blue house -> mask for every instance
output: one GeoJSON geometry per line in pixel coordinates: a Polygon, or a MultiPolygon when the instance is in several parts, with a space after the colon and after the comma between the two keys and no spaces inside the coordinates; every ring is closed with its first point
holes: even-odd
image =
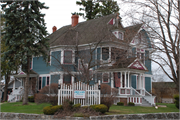
{"type": "Polygon", "coordinates": [[[48,36],[50,40],[50,46],[49,57],[48,62],[43,60],[42,56],[34,56],[32,59],[32,65],[31,63],[32,70],[39,74],[37,85],[38,90],[42,89],[43,87],[52,83],[57,83],[61,79],[63,83],[70,84],[80,80],[89,84],[93,84],[100,80],[102,84],[107,84],[114,88],[118,89],[118,102],[124,102],[126,106],[127,102],[133,102],[137,105],[154,105],[154,97],[150,93],[152,89],[152,81],[151,60],[149,59],[152,48],[151,42],[146,31],[145,30],[143,24],[137,24],[132,26],[126,27],[122,26],[120,15],[111,14],[97,19],[89,20],[84,22],[78,23],[78,16],[73,14],[72,18],[72,24],[63,27],[57,30],[57,29],[54,25],[53,29],[53,33],[48,36]]]}

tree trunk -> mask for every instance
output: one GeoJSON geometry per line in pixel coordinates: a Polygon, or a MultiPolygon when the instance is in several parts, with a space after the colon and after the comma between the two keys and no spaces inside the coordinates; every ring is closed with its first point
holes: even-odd
{"type": "Polygon", "coordinates": [[[28,55],[27,60],[27,68],[26,73],[27,71],[26,76],[27,74],[25,82],[25,89],[24,87],[25,90],[23,100],[23,105],[27,105],[28,103],[28,99],[29,85],[29,81],[30,67],[30,58],[28,55]]]}
{"type": "Polygon", "coordinates": [[[8,84],[10,80],[9,73],[9,71],[5,76],[5,85],[4,90],[3,101],[7,101],[7,96],[8,92],[7,94],[8,90],[8,84]]]}

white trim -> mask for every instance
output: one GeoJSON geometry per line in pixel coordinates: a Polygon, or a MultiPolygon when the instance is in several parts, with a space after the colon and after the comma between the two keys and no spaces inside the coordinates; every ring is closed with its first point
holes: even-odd
{"type": "Polygon", "coordinates": [[[72,64],[76,63],[75,62],[75,50],[72,50],[72,64]]]}
{"type": "Polygon", "coordinates": [[[61,53],[61,64],[63,64],[64,56],[64,50],[62,50],[61,53]]]}
{"type": "Polygon", "coordinates": [[[43,77],[50,76],[50,74],[40,74],[39,77],[43,77]]]}
{"type": "Polygon", "coordinates": [[[31,65],[31,69],[33,69],[33,58],[32,56],[31,65]]]}
{"type": "Polygon", "coordinates": [[[51,54],[52,56],[52,51],[50,51],[50,65],[51,67],[52,57],[51,54]]]}
{"type": "Polygon", "coordinates": [[[144,74],[144,77],[151,77],[151,79],[153,75],[149,74],[144,74]]]}

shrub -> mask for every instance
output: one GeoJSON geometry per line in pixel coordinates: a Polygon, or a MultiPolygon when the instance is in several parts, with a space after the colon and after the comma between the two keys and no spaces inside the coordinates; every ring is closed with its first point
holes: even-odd
{"type": "Polygon", "coordinates": [[[179,95],[177,94],[178,95],[174,95],[175,102],[175,106],[179,109],[179,95]]]}
{"type": "Polygon", "coordinates": [[[58,101],[58,84],[53,83],[49,86],[46,86],[42,88],[38,94],[35,94],[35,103],[39,104],[42,103],[50,103],[52,105],[57,105],[58,101]],[[50,93],[49,97],[47,94],[49,94],[50,93]],[[54,96],[51,96],[52,95],[54,96]]]}
{"type": "Polygon", "coordinates": [[[132,102],[130,102],[129,101],[128,106],[134,106],[136,105],[132,102]]]}
{"type": "Polygon", "coordinates": [[[68,99],[67,99],[63,102],[62,107],[63,105],[63,110],[68,112],[68,111],[72,110],[73,106],[74,103],[68,99]]]}
{"type": "Polygon", "coordinates": [[[108,107],[107,106],[103,104],[98,104],[100,105],[91,105],[90,107],[96,111],[97,112],[105,113],[107,111],[108,107]]]}
{"type": "Polygon", "coordinates": [[[51,105],[51,106],[44,107],[43,109],[43,113],[46,115],[54,115],[59,109],[63,109],[62,105],[58,105],[54,106],[51,105]]]}
{"type": "Polygon", "coordinates": [[[124,103],[122,102],[118,102],[117,105],[120,106],[124,106],[124,103]]]}
{"type": "Polygon", "coordinates": [[[34,102],[34,96],[28,96],[28,101],[30,102],[34,102]]]}
{"type": "Polygon", "coordinates": [[[81,107],[81,104],[80,103],[78,104],[73,105],[73,108],[77,109],[81,107]]]}
{"type": "Polygon", "coordinates": [[[103,104],[107,106],[108,107],[107,112],[108,112],[110,107],[114,104],[114,102],[117,98],[116,97],[118,92],[116,88],[111,89],[111,87],[107,84],[102,84],[101,87],[101,104],[103,104]]]}

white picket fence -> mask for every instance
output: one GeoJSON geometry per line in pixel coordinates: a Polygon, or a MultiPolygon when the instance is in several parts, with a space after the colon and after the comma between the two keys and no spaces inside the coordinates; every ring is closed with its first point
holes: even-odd
{"type": "Polygon", "coordinates": [[[99,80],[99,84],[98,83],[90,86],[90,85],[85,84],[80,81],[76,83],[74,83],[70,85],[63,84],[61,80],[59,80],[60,88],[59,90],[58,88],[58,105],[62,105],[62,104],[66,99],[70,99],[69,100],[74,102],[74,104],[79,104],[80,102],[81,106],[87,106],[91,105],[100,104],[100,90],[98,90],[98,84],[99,86],[100,85],[100,81],[99,80]]]}

